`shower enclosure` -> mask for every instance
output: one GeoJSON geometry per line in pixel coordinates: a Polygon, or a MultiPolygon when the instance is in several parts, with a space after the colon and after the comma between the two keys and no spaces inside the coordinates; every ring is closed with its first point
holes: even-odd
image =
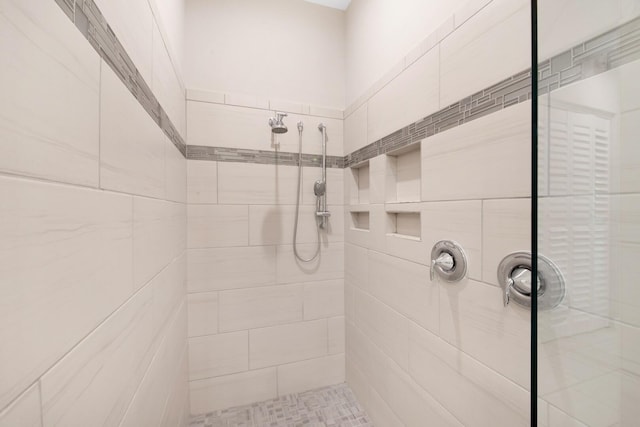
{"type": "Polygon", "coordinates": [[[538,10],[539,88],[537,100],[538,124],[537,193],[538,217],[537,236],[538,255],[551,258],[562,272],[566,285],[566,296],[559,307],[548,311],[539,306],[533,329],[537,331],[537,413],[539,426],[636,426],[640,419],[640,297],[638,278],[640,274],[640,62],[640,1],[574,2],[541,1],[538,10]]]}

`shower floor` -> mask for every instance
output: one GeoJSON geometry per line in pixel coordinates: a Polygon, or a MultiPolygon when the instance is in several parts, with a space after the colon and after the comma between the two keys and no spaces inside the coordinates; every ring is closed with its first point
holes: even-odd
{"type": "Polygon", "coordinates": [[[350,389],[345,383],[300,393],[292,394],[266,401],[217,411],[193,417],[190,422],[190,427],[321,427],[374,427],[350,389]]]}

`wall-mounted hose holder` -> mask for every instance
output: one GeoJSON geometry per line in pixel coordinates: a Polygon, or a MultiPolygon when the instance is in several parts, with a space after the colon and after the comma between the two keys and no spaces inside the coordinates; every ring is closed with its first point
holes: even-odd
{"type": "MultiPolygon", "coordinates": [[[[503,290],[503,302],[506,307],[512,301],[525,307],[531,307],[532,283],[532,265],[530,252],[522,251],[507,255],[499,264],[497,272],[498,280],[503,290]]],[[[538,263],[537,294],[537,305],[539,310],[551,309],[557,307],[565,297],[565,283],[562,273],[552,261],[539,254],[537,258],[538,263]]]]}
{"type": "Polygon", "coordinates": [[[436,243],[433,247],[431,253],[431,260],[430,277],[432,282],[436,276],[447,282],[457,282],[461,280],[465,277],[467,270],[467,258],[465,252],[459,244],[453,241],[443,240],[436,243]]]}

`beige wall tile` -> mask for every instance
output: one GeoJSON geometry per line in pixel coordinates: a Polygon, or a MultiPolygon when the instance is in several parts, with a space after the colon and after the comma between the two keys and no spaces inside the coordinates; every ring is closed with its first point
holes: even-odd
{"type": "Polygon", "coordinates": [[[32,427],[42,427],[40,392],[39,385],[36,383],[25,391],[18,399],[0,413],[0,427],[13,427],[17,426],[32,427]]]}
{"type": "Polygon", "coordinates": [[[506,199],[502,200],[483,200],[483,245],[482,249],[483,259],[483,281],[498,285],[497,274],[497,268],[502,259],[509,254],[516,251],[531,251],[530,237],[531,233],[530,222],[531,203],[530,199],[506,199]]]}
{"type": "Polygon", "coordinates": [[[310,320],[320,318],[326,318],[336,316],[340,316],[344,314],[344,279],[326,281],[305,283],[303,295],[304,301],[304,320],[310,320]]]}
{"type": "Polygon", "coordinates": [[[188,288],[190,292],[202,292],[206,291],[244,288],[276,284],[276,248],[272,246],[261,246],[257,247],[218,248],[200,249],[188,249],[188,288]]]}
{"type": "Polygon", "coordinates": [[[134,197],[133,206],[133,248],[134,270],[134,283],[136,288],[140,288],[152,278],[177,255],[181,253],[185,245],[184,238],[185,216],[185,206],[181,204],[159,200],[139,197],[134,197]]]}
{"type": "Polygon", "coordinates": [[[344,139],[345,137],[344,152],[345,155],[365,146],[369,143],[367,136],[368,121],[367,112],[367,104],[365,103],[344,120],[344,139]]]}
{"type": "Polygon", "coordinates": [[[153,350],[152,287],[146,287],[117,311],[104,323],[69,353],[41,378],[44,425],[81,425],[113,423],[118,424],[125,412],[151,360],[153,350]],[[88,413],[85,408],[93,408],[88,413]]]}
{"type": "Polygon", "coordinates": [[[356,290],[355,297],[355,324],[364,334],[404,369],[408,369],[409,322],[405,317],[366,293],[356,290]]]}
{"type": "Polygon", "coordinates": [[[201,414],[216,410],[263,401],[277,397],[277,377],[276,368],[268,368],[229,375],[190,382],[191,415],[201,414]]]}
{"type": "Polygon", "coordinates": [[[217,194],[217,162],[209,161],[187,160],[188,202],[190,203],[217,204],[217,194]]]}
{"type": "Polygon", "coordinates": [[[400,313],[408,317],[429,330],[437,332],[438,328],[438,312],[439,308],[438,297],[439,290],[437,285],[429,281],[429,267],[379,253],[371,251],[369,257],[370,279],[371,294],[400,313]]]}
{"type": "Polygon", "coordinates": [[[189,380],[195,380],[220,376],[240,372],[247,371],[249,362],[248,353],[248,347],[249,343],[247,330],[238,332],[226,333],[215,335],[193,337],[189,339],[189,380]]]}
{"type": "Polygon", "coordinates": [[[343,316],[328,318],[328,354],[337,354],[345,352],[345,317],[343,316]]]}
{"type": "Polygon", "coordinates": [[[96,187],[98,186],[100,60],[98,55],[55,3],[36,4],[32,2],[3,1],[3,14],[0,20],[0,68],[4,71],[0,89],[5,101],[0,106],[0,150],[3,154],[0,158],[0,170],[15,174],[20,174],[96,187]]]}
{"type": "Polygon", "coordinates": [[[452,286],[445,284],[440,285],[440,337],[470,356],[524,388],[529,387],[530,321],[530,311],[515,304],[511,304],[507,307],[503,307],[502,292],[498,287],[468,280],[452,286]]]}
{"type": "Polygon", "coordinates": [[[3,319],[12,328],[4,327],[0,332],[2,344],[13,351],[0,353],[0,365],[6,367],[0,386],[0,408],[5,406],[21,393],[81,339],[101,322],[132,294],[132,197],[76,187],[6,177],[0,179],[0,214],[3,219],[0,223],[0,298],[3,302],[3,319]]]}
{"type": "Polygon", "coordinates": [[[218,201],[222,204],[295,204],[296,200],[297,178],[297,168],[293,166],[273,165],[227,162],[218,162],[218,201]]]}
{"type": "Polygon", "coordinates": [[[107,64],[102,61],[101,74],[100,120],[100,184],[101,188],[160,198],[165,198],[165,135],[107,64]]]}
{"type": "Polygon", "coordinates": [[[303,317],[303,285],[280,285],[274,286],[224,291],[219,292],[219,328],[221,332],[247,329],[300,321],[303,317]]]}
{"type": "Polygon", "coordinates": [[[527,390],[509,381],[497,372],[493,371],[440,339],[435,335],[414,324],[410,327],[409,371],[412,377],[459,420],[466,425],[493,427],[497,425],[512,426],[527,426],[529,421],[529,394],[527,390]]]}
{"type": "Polygon", "coordinates": [[[186,304],[182,304],[176,316],[171,317],[171,324],[164,338],[134,396],[120,425],[124,427],[134,427],[146,425],[160,425],[162,420],[167,400],[173,390],[174,380],[182,364],[182,359],[187,356],[186,339],[186,329],[187,317],[186,304]]]}
{"type": "Polygon", "coordinates": [[[367,142],[370,143],[390,134],[401,128],[438,110],[439,88],[439,50],[433,49],[427,53],[400,74],[369,99],[368,104],[368,115],[367,142]]]}
{"type": "MultiPolygon", "coordinates": [[[[250,245],[273,245],[292,244],[293,238],[296,210],[295,205],[254,205],[249,207],[249,231],[250,245]]],[[[315,206],[303,206],[299,206],[297,239],[297,243],[317,243],[318,236],[316,210],[315,206]]],[[[328,221],[327,229],[320,229],[320,239],[324,242],[344,242],[344,208],[340,206],[329,207],[332,214],[328,221]]]]}
{"type": "Polygon", "coordinates": [[[248,246],[248,206],[220,205],[189,205],[187,209],[188,219],[187,244],[189,248],[203,248],[243,246],[248,246]]]}
{"type": "Polygon", "coordinates": [[[301,392],[344,382],[345,374],[345,359],[344,354],[340,354],[289,364],[281,365],[277,367],[278,375],[278,392],[280,396],[294,393],[301,392]]]}
{"type": "Polygon", "coordinates": [[[186,203],[187,199],[187,161],[182,154],[170,140],[165,135],[164,139],[165,143],[165,160],[166,158],[165,171],[166,199],[182,203],[186,203]]]}
{"type": "Polygon", "coordinates": [[[151,9],[148,3],[143,0],[135,0],[131,1],[123,0],[98,0],[96,3],[100,10],[145,80],[150,84],[152,73],[152,36],[153,17],[151,9]]]}
{"type": "Polygon", "coordinates": [[[529,31],[530,25],[528,3],[522,0],[513,1],[507,0],[501,0],[490,3],[440,43],[441,67],[441,80],[440,107],[443,108],[477,91],[481,90],[529,67],[530,63],[529,50],[530,36],[529,31]],[[507,58],[501,52],[513,52],[507,58]],[[498,44],[501,49],[495,49],[498,44]]]}
{"type": "Polygon", "coordinates": [[[249,354],[250,368],[253,369],[284,364],[323,356],[327,354],[327,321],[323,319],[252,330],[249,333],[249,354]]]}
{"type": "Polygon", "coordinates": [[[202,293],[189,294],[187,298],[188,304],[188,336],[191,337],[214,334],[218,332],[218,292],[204,292],[202,293]]]}
{"type": "MultiPolygon", "coordinates": [[[[296,283],[344,278],[344,243],[331,243],[327,245],[321,245],[321,255],[313,261],[308,263],[300,263],[295,258],[292,245],[287,245],[277,246],[277,279],[278,283],[296,283]]],[[[317,246],[314,244],[297,244],[299,254],[305,258],[310,258],[314,253],[317,246]]]]}
{"type": "Polygon", "coordinates": [[[519,162],[512,159],[528,159],[530,155],[530,102],[524,102],[478,119],[423,140],[421,149],[422,161],[422,201],[430,201],[514,197],[525,197],[530,195],[530,162],[519,162]],[[447,176],[447,185],[443,186],[440,181],[443,176],[447,176]]]}

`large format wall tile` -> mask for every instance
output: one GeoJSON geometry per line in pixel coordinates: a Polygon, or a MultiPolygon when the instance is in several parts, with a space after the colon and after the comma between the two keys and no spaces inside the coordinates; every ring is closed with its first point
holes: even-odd
{"type": "Polygon", "coordinates": [[[204,292],[202,293],[189,294],[187,297],[188,305],[188,336],[192,337],[215,334],[218,332],[218,292],[204,292]]]}
{"type": "Polygon", "coordinates": [[[367,103],[365,103],[344,120],[344,155],[351,153],[367,145],[369,142],[367,135],[368,126],[367,103]]]}
{"type": "Polygon", "coordinates": [[[64,425],[119,424],[151,360],[154,348],[153,341],[152,296],[151,287],[146,287],[138,293],[41,378],[44,425],[64,425]]]}
{"type": "Polygon", "coordinates": [[[165,147],[165,181],[166,199],[182,203],[186,203],[187,199],[187,161],[182,154],[168,138],[164,135],[165,147]]]}
{"type": "Polygon", "coordinates": [[[40,392],[39,385],[35,384],[28,389],[13,403],[7,408],[0,413],[0,427],[14,427],[18,426],[25,427],[42,427],[40,392]]]}
{"type": "Polygon", "coordinates": [[[217,180],[217,162],[209,161],[204,161],[190,160],[186,162],[187,164],[187,182],[188,202],[195,204],[216,204],[218,200],[217,189],[218,189],[217,180]]]}
{"type": "Polygon", "coordinates": [[[328,317],[339,316],[344,314],[344,279],[334,280],[305,283],[303,295],[304,301],[304,319],[309,320],[328,317]]]}
{"type": "Polygon", "coordinates": [[[3,74],[0,84],[3,101],[0,106],[0,170],[54,180],[93,186],[98,186],[99,119],[100,60],[98,55],[54,2],[38,1],[1,0],[0,5],[0,68],[3,74]]]}
{"type": "Polygon", "coordinates": [[[199,292],[230,289],[246,288],[276,284],[276,248],[272,246],[260,246],[256,247],[221,248],[199,249],[188,249],[188,286],[189,292],[199,292]]]}
{"type": "Polygon", "coordinates": [[[247,246],[249,238],[248,233],[248,206],[221,205],[189,205],[187,209],[188,215],[187,246],[190,248],[211,248],[220,247],[247,246]]]}
{"type": "Polygon", "coordinates": [[[214,410],[238,406],[271,399],[277,397],[277,377],[276,368],[268,368],[252,371],[190,382],[191,414],[200,414],[214,410]]]}
{"type": "Polygon", "coordinates": [[[356,291],[355,314],[355,323],[363,333],[398,364],[403,369],[408,370],[409,338],[409,322],[406,317],[401,315],[375,298],[361,291],[356,291]]]}
{"type": "MultiPolygon", "coordinates": [[[[324,244],[321,245],[321,253],[314,261],[307,263],[301,263],[294,257],[293,245],[287,245],[277,246],[277,279],[278,283],[285,283],[308,282],[322,280],[339,279],[344,277],[344,243],[333,243],[328,245],[324,244]]],[[[299,244],[297,247],[298,253],[303,257],[309,259],[316,250],[317,244],[299,244]]]]}
{"type": "Polygon", "coordinates": [[[340,354],[289,364],[281,365],[277,367],[278,379],[278,394],[282,396],[287,394],[301,392],[344,382],[345,374],[345,358],[344,354],[340,354]]]}
{"type": "Polygon", "coordinates": [[[102,188],[159,198],[165,198],[165,135],[107,64],[103,62],[101,76],[100,119],[100,184],[102,188]]]}
{"type": "Polygon", "coordinates": [[[371,143],[396,131],[438,110],[439,88],[439,49],[432,49],[399,75],[372,97],[368,102],[368,118],[367,143],[371,143]]]}
{"type": "Polygon", "coordinates": [[[530,223],[531,199],[526,198],[522,199],[487,200],[483,201],[483,223],[482,227],[483,239],[482,251],[483,255],[482,281],[498,285],[497,274],[497,268],[502,259],[509,254],[516,251],[531,251],[531,228],[530,223]]]}
{"type": "Polygon", "coordinates": [[[437,332],[438,328],[438,296],[439,290],[438,285],[429,281],[429,267],[391,256],[371,251],[369,255],[369,279],[370,293],[381,301],[429,330],[437,332]]]}
{"type": "Polygon", "coordinates": [[[530,23],[528,2],[521,0],[497,0],[489,4],[442,41],[440,46],[441,64],[441,80],[440,107],[443,108],[472,94],[530,67],[529,45],[530,41],[530,23]]]}
{"type": "Polygon", "coordinates": [[[518,386],[440,339],[435,335],[415,325],[411,325],[410,332],[409,370],[414,378],[466,426],[528,426],[529,395],[527,390],[518,386]]]}
{"type": "Polygon", "coordinates": [[[530,324],[530,311],[515,304],[503,307],[502,290],[495,286],[469,280],[452,286],[445,284],[440,285],[440,337],[480,362],[525,388],[529,388],[530,324]]]}
{"type": "Polygon", "coordinates": [[[189,380],[195,380],[213,377],[240,372],[247,371],[249,362],[248,349],[249,344],[248,335],[248,331],[241,331],[208,336],[194,337],[189,339],[189,380]]]}
{"type": "Polygon", "coordinates": [[[153,16],[149,3],[144,0],[96,0],[96,4],[109,24],[145,81],[150,83],[152,76],[152,58],[153,16]]]}
{"type": "Polygon", "coordinates": [[[303,285],[280,285],[275,286],[223,291],[219,292],[219,328],[221,332],[241,330],[301,321],[303,317],[303,285]]]}
{"type": "Polygon", "coordinates": [[[227,162],[219,162],[218,167],[218,201],[222,204],[264,204],[268,205],[279,204],[296,204],[297,175],[297,168],[292,166],[250,164],[227,162]]]}
{"type": "Polygon", "coordinates": [[[153,53],[152,57],[153,65],[153,72],[152,79],[149,83],[155,96],[168,115],[172,123],[183,138],[186,138],[186,101],[185,92],[177,76],[170,58],[169,53],[158,29],[158,25],[154,22],[153,29],[153,53]]]}
{"type": "MultiPolygon", "coordinates": [[[[330,118],[289,113],[284,122],[290,130],[284,134],[272,134],[267,121],[275,114],[264,106],[257,108],[252,108],[195,101],[187,101],[187,106],[189,145],[195,145],[290,152],[298,153],[299,149],[299,140],[296,123],[302,120],[304,124],[302,153],[313,154],[322,154],[322,138],[317,125],[322,122],[326,125],[327,139],[327,155],[343,156],[343,129],[342,120],[330,118]]],[[[226,103],[230,104],[229,99],[230,95],[226,95],[226,103]]]]}
{"type": "MultiPolygon", "coordinates": [[[[293,240],[296,211],[296,206],[290,205],[255,205],[249,207],[249,231],[250,245],[276,245],[291,244],[293,240]]],[[[318,236],[316,210],[315,206],[307,206],[303,205],[299,207],[297,236],[296,241],[300,243],[314,243],[320,238],[322,242],[342,242],[344,238],[344,210],[342,206],[335,206],[329,207],[332,215],[328,220],[327,227],[321,230],[318,236]]]]}
{"type": "Polygon", "coordinates": [[[13,178],[0,178],[1,215],[0,230],[0,299],[5,320],[0,332],[3,345],[0,354],[0,365],[6,367],[0,386],[0,407],[4,407],[116,308],[132,293],[132,217],[132,202],[130,197],[111,193],[13,178]]]}
{"type": "Polygon", "coordinates": [[[273,366],[324,356],[327,354],[328,343],[327,324],[326,319],[317,320],[251,330],[249,334],[249,361],[251,369],[273,366]]]}
{"type": "Polygon", "coordinates": [[[175,257],[181,253],[185,246],[184,236],[185,218],[185,205],[165,201],[140,197],[134,197],[133,208],[133,248],[134,270],[134,283],[138,289],[154,276],[175,257]]]}
{"type": "Polygon", "coordinates": [[[421,151],[422,161],[422,201],[432,201],[516,197],[527,197],[530,193],[530,107],[530,102],[524,102],[433,136],[422,141],[421,151]],[[447,185],[440,184],[443,177],[447,178],[447,185]]]}
{"type": "Polygon", "coordinates": [[[169,315],[170,325],[156,353],[129,406],[120,426],[125,427],[152,426],[160,426],[165,407],[173,386],[175,377],[179,374],[182,363],[182,358],[187,356],[186,345],[186,323],[187,319],[186,304],[182,304],[174,315],[169,315]]]}

